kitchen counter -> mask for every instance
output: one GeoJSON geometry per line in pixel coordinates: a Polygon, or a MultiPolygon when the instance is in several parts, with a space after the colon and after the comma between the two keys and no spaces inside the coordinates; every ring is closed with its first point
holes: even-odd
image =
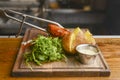
{"type": "Polygon", "coordinates": [[[103,36],[104,37],[100,36],[101,37],[97,36],[94,36],[99,47],[102,52],[103,55],[111,71],[111,73],[109,77],[29,77],[31,78],[27,77],[13,77],[12,78],[11,73],[13,66],[13,65],[15,61],[17,53],[19,50],[20,45],[22,40],[22,38],[0,38],[0,80],[38,80],[36,79],[45,80],[62,80],[60,79],[69,80],[67,79],[74,80],[79,80],[77,79],[84,80],[120,80],[120,63],[119,65],[120,61],[120,39],[119,35],[118,37],[113,37],[115,36],[111,37],[103,36]]]}

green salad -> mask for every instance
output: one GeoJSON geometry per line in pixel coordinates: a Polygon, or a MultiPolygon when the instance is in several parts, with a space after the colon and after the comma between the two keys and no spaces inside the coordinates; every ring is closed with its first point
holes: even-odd
{"type": "Polygon", "coordinates": [[[62,45],[62,40],[59,38],[47,37],[39,35],[36,39],[31,42],[32,46],[30,46],[30,50],[32,51],[28,52],[25,52],[24,57],[26,63],[29,64],[29,62],[33,62],[37,64],[38,65],[40,65],[47,62],[50,62],[64,60],[66,58],[64,54],[64,51],[62,45]]]}

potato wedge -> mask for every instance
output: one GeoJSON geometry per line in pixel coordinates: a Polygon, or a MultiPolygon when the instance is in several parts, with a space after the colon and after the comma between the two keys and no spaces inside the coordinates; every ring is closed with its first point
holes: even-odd
{"type": "Polygon", "coordinates": [[[77,45],[82,44],[96,44],[95,40],[92,35],[89,31],[90,30],[88,30],[84,32],[78,27],[74,29],[71,33],[64,36],[62,40],[62,44],[65,51],[70,54],[75,54],[76,52],[75,48],[76,48],[77,45]]]}
{"type": "Polygon", "coordinates": [[[70,34],[64,36],[62,40],[63,48],[64,48],[66,52],[73,54],[77,53],[76,52],[75,47],[79,44],[83,42],[84,42],[85,38],[83,33],[81,29],[78,27],[79,28],[75,28],[70,34]]]}

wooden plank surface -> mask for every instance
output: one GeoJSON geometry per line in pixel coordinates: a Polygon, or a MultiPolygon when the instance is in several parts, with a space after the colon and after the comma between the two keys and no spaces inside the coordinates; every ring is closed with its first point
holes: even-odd
{"type": "MultiPolygon", "coordinates": [[[[110,75],[110,71],[107,64],[104,59],[101,52],[99,55],[98,54],[93,64],[89,65],[86,65],[82,64],[76,60],[74,56],[70,56],[66,55],[67,57],[67,61],[65,62],[60,62],[62,61],[56,62],[48,63],[41,65],[43,66],[38,66],[34,64],[31,64],[33,70],[32,70],[26,65],[24,60],[23,57],[24,52],[25,54],[26,48],[25,49],[23,45],[22,45],[21,45],[16,61],[12,72],[13,76],[46,76],[47,72],[48,74],[48,76],[108,76],[110,75]]],[[[26,32],[25,37],[24,35],[23,41],[27,41],[36,37],[39,35],[41,35],[45,34],[45,33],[39,30],[35,29],[28,29],[26,32]]]]}
{"type": "Polygon", "coordinates": [[[108,77],[50,77],[52,78],[46,77],[21,77],[23,78],[19,77],[20,78],[16,77],[11,77],[11,72],[16,56],[19,49],[19,45],[21,44],[21,40],[23,39],[19,38],[13,38],[15,39],[7,38],[0,38],[0,80],[59,80],[63,79],[66,80],[120,80],[120,63],[119,65],[120,57],[120,38],[96,38],[96,42],[97,42],[99,47],[101,50],[103,55],[109,66],[111,71],[111,75],[108,77]],[[105,41],[105,45],[104,43],[105,41]]]}

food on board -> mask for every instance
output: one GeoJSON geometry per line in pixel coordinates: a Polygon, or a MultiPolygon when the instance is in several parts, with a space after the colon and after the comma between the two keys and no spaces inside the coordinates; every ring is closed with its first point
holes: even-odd
{"type": "Polygon", "coordinates": [[[66,30],[68,29],[62,28],[54,24],[48,24],[48,32],[54,37],[63,37],[65,35],[70,33],[70,31],[66,30]]]}

